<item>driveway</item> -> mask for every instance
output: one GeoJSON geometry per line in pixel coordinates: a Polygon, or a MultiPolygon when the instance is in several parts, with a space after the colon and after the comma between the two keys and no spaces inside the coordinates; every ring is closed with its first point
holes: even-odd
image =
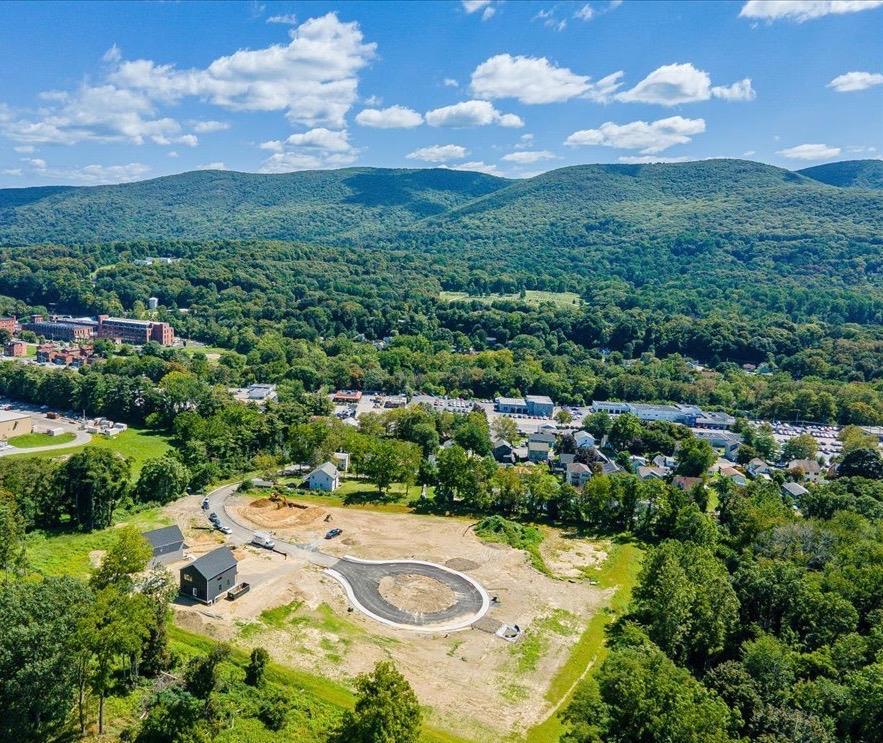
{"type": "MultiPolygon", "coordinates": [[[[401,629],[432,632],[453,631],[467,628],[483,616],[489,609],[490,599],[483,587],[475,580],[464,574],[436,564],[412,560],[371,561],[350,557],[339,558],[321,552],[316,546],[290,543],[274,537],[276,550],[302,559],[323,568],[340,583],[353,607],[379,622],[401,629]],[[454,604],[442,611],[423,613],[408,612],[386,601],[380,593],[379,586],[383,577],[418,575],[433,579],[449,587],[455,596],[454,604]]],[[[226,501],[237,491],[238,483],[217,488],[208,495],[209,508],[203,512],[207,520],[211,512],[217,513],[221,524],[230,528],[229,540],[236,544],[248,544],[257,530],[237,518],[226,506],[226,501]]]]}
{"type": "Polygon", "coordinates": [[[61,450],[68,448],[85,445],[91,441],[92,435],[84,431],[76,430],[75,432],[75,439],[71,441],[55,445],[51,445],[23,448],[12,446],[0,450],[0,457],[18,454],[31,454],[39,452],[61,450]]]}

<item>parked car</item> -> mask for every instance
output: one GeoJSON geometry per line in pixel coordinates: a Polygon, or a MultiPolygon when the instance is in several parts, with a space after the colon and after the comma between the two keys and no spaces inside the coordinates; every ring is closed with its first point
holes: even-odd
{"type": "Polygon", "coordinates": [[[252,544],[268,549],[273,549],[275,546],[275,541],[268,534],[260,532],[255,532],[252,538],[252,544]]]}
{"type": "Polygon", "coordinates": [[[232,531],[230,527],[217,523],[215,523],[214,528],[224,534],[227,535],[231,534],[232,531]]]}
{"type": "Polygon", "coordinates": [[[209,506],[209,500],[207,497],[203,499],[202,504],[202,509],[207,510],[208,510],[209,506]]]}
{"type": "Polygon", "coordinates": [[[220,523],[220,519],[218,515],[214,512],[213,512],[208,516],[209,520],[213,523],[220,523]]]}
{"type": "Polygon", "coordinates": [[[342,533],[342,528],[334,528],[326,532],[325,539],[329,540],[334,538],[338,536],[342,533]]]}

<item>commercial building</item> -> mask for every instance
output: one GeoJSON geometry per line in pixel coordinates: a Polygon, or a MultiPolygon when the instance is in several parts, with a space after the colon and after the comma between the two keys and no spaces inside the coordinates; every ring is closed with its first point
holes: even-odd
{"type": "Polygon", "coordinates": [[[27,350],[27,345],[22,341],[14,340],[9,342],[5,345],[4,352],[6,356],[17,357],[22,357],[26,356],[27,350]]]}
{"type": "Polygon", "coordinates": [[[495,399],[495,406],[498,412],[506,414],[527,414],[527,404],[525,398],[499,397],[495,399]]]}
{"type": "Polygon", "coordinates": [[[93,335],[93,328],[87,325],[70,322],[65,320],[45,319],[39,315],[34,315],[30,321],[22,324],[22,328],[49,340],[57,340],[71,342],[81,342],[89,340],[93,335]]]}
{"type": "Polygon", "coordinates": [[[111,317],[99,314],[98,319],[97,336],[100,338],[111,339],[116,341],[140,345],[153,341],[165,346],[171,346],[174,341],[174,331],[168,323],[148,321],[126,318],[111,317]]]}
{"type": "Polygon", "coordinates": [[[30,415],[25,413],[20,413],[12,411],[0,411],[0,440],[5,440],[17,436],[29,434],[33,432],[33,423],[30,415]]]}
{"type": "Polygon", "coordinates": [[[612,415],[631,413],[644,422],[662,421],[715,430],[725,430],[731,427],[735,422],[734,418],[724,413],[703,411],[700,407],[688,404],[675,404],[671,405],[659,404],[635,403],[615,401],[593,401],[592,406],[593,412],[605,412],[612,415]]]}
{"type": "Polygon", "coordinates": [[[237,561],[230,549],[226,547],[222,547],[204,555],[180,570],[180,591],[181,595],[192,598],[207,604],[211,604],[218,598],[235,585],[236,581],[237,561]]]}
{"type": "Polygon", "coordinates": [[[551,417],[554,410],[554,404],[550,397],[542,395],[527,395],[525,399],[528,415],[543,417],[551,417]]]}

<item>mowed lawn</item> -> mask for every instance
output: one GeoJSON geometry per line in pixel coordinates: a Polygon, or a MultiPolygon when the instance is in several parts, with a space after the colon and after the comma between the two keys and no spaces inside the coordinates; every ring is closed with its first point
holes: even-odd
{"type": "Polygon", "coordinates": [[[538,305],[547,302],[562,306],[578,308],[582,301],[578,294],[571,292],[552,292],[533,290],[526,290],[523,299],[518,293],[508,294],[491,294],[480,296],[470,295],[464,292],[454,292],[442,291],[439,295],[439,299],[446,302],[463,301],[467,300],[471,301],[476,300],[488,304],[497,301],[521,301],[533,305],[538,305]]]}
{"type": "MultiPolygon", "coordinates": [[[[133,480],[137,478],[145,462],[149,459],[163,456],[171,447],[167,437],[144,429],[138,429],[130,428],[114,437],[94,436],[88,445],[112,450],[132,459],[132,474],[133,480]]],[[[79,446],[56,451],[47,451],[10,455],[14,457],[37,457],[45,459],[50,459],[58,457],[67,457],[82,450],[85,446],[79,446]]],[[[63,443],[63,437],[49,437],[51,443],[63,443]]],[[[41,443],[30,446],[45,445],[41,443]]]]}
{"type": "Polygon", "coordinates": [[[34,433],[17,436],[10,438],[7,443],[16,448],[30,448],[64,444],[74,440],[77,436],[71,432],[67,432],[55,436],[44,433],[34,433]]]}

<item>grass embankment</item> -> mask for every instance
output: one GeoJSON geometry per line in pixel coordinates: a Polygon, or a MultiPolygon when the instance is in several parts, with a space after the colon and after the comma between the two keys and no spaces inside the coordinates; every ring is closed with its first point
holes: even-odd
{"type": "Polygon", "coordinates": [[[116,539],[115,530],[122,525],[131,524],[144,531],[170,524],[171,520],[163,515],[159,508],[151,508],[133,513],[120,513],[115,515],[115,525],[109,528],[92,532],[82,532],[65,530],[51,531],[36,531],[29,534],[26,541],[27,553],[32,568],[47,575],[70,575],[78,577],[86,577],[91,567],[90,552],[108,549],[116,539]]]}
{"type": "Polygon", "coordinates": [[[24,449],[45,446],[61,445],[73,441],[77,436],[71,432],[66,432],[55,436],[44,433],[34,433],[17,436],[8,439],[7,443],[14,447],[24,449]]]}
{"type": "Polygon", "coordinates": [[[553,577],[539,550],[539,546],[543,539],[542,531],[536,527],[509,520],[497,515],[492,515],[484,518],[475,525],[474,532],[481,540],[506,544],[516,549],[524,550],[528,555],[532,566],[545,575],[553,577]]]}
{"type": "MultiPolygon", "coordinates": [[[[385,494],[381,495],[373,484],[363,479],[349,478],[341,480],[340,488],[333,492],[310,491],[305,489],[284,492],[289,499],[320,506],[347,507],[391,513],[413,513],[412,501],[419,496],[422,486],[413,485],[409,487],[402,483],[392,483],[385,494]]],[[[265,489],[254,489],[247,492],[249,496],[265,497],[269,492],[265,489]]],[[[299,484],[304,478],[282,478],[281,484],[299,484]]],[[[429,499],[434,498],[434,488],[429,487],[426,494],[429,499]]]]}
{"type": "Polygon", "coordinates": [[[490,294],[481,296],[471,295],[464,292],[454,292],[442,291],[439,295],[439,299],[446,302],[465,301],[477,301],[488,304],[498,301],[518,301],[533,305],[537,305],[548,302],[562,307],[578,307],[581,303],[581,299],[578,294],[571,292],[554,292],[531,290],[526,290],[523,298],[519,293],[509,294],[490,294]]]}
{"type": "MultiPolygon", "coordinates": [[[[94,436],[87,446],[92,446],[109,449],[132,459],[132,474],[133,480],[137,478],[146,460],[163,456],[171,447],[166,436],[146,429],[130,428],[113,437],[107,437],[99,435],[94,436]]],[[[79,446],[57,451],[50,450],[30,453],[25,452],[10,456],[17,457],[35,457],[51,459],[57,457],[67,457],[82,450],[86,446],[79,446]]],[[[58,439],[63,437],[50,437],[53,443],[59,443],[58,439]]]]}
{"type": "Polygon", "coordinates": [[[607,558],[601,566],[586,571],[586,577],[596,580],[600,588],[616,590],[607,607],[593,616],[572,651],[566,663],[557,672],[545,694],[545,699],[554,706],[552,716],[528,731],[526,743],[552,743],[558,741],[563,730],[558,714],[568,704],[579,681],[603,661],[608,651],[604,643],[606,626],[626,610],[631,599],[631,593],[636,583],[643,553],[641,548],[633,542],[612,543],[607,558]]]}

